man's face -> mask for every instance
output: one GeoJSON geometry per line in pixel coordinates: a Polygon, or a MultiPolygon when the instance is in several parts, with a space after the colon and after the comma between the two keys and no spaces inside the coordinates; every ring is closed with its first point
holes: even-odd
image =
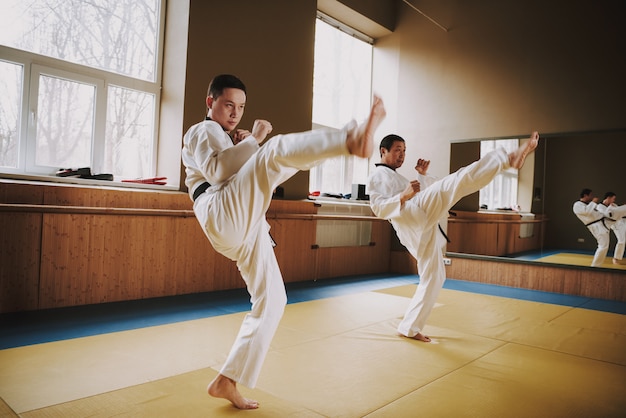
{"type": "Polygon", "coordinates": [[[385,164],[394,169],[401,167],[404,161],[406,151],[406,147],[404,142],[400,141],[394,141],[391,146],[389,150],[381,148],[382,155],[381,156],[381,163],[385,164]]]}
{"type": "Polygon", "coordinates": [[[616,196],[609,196],[611,197],[607,197],[606,200],[609,205],[612,204],[614,204],[616,200],[616,196]]]}
{"type": "Polygon", "coordinates": [[[219,123],[226,132],[230,133],[239,123],[243,114],[246,101],[246,95],[243,90],[232,88],[225,88],[222,94],[216,99],[210,96],[206,99],[207,107],[209,108],[208,115],[211,119],[219,123]]]}

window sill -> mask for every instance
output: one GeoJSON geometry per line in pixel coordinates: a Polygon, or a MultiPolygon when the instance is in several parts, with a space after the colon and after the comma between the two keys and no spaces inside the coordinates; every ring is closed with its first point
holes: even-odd
{"type": "Polygon", "coordinates": [[[171,185],[161,185],[121,182],[122,181],[110,181],[104,180],[84,179],[76,177],[63,177],[40,175],[27,175],[21,174],[17,175],[13,174],[2,173],[0,176],[0,181],[5,182],[32,184],[46,183],[50,185],[67,186],[78,186],[99,187],[104,189],[123,190],[133,189],[171,191],[179,191],[178,187],[171,185]]]}
{"type": "Polygon", "coordinates": [[[325,197],[309,196],[307,201],[311,201],[319,205],[335,205],[358,206],[367,206],[369,209],[370,203],[369,205],[369,200],[361,200],[345,199],[329,197],[325,197]]]}

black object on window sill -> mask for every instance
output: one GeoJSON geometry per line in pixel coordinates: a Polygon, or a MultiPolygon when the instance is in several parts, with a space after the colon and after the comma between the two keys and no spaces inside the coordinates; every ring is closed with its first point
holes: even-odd
{"type": "Polygon", "coordinates": [[[89,166],[84,168],[72,169],[60,169],[56,172],[56,176],[61,177],[76,177],[86,179],[105,180],[109,181],[113,181],[114,177],[113,174],[104,173],[102,174],[92,174],[89,166]]]}

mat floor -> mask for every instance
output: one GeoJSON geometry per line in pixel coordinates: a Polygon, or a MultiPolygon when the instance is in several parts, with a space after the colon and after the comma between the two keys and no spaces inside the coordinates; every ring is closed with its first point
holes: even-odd
{"type": "Polygon", "coordinates": [[[207,396],[206,386],[222,364],[249,305],[245,292],[236,291],[0,316],[0,399],[0,416],[47,417],[122,416],[171,417],[228,417],[241,414],[263,417],[409,417],[426,415],[437,417],[622,417],[626,402],[626,304],[452,280],[448,280],[425,329],[434,342],[426,344],[398,336],[395,329],[417,284],[416,276],[369,276],[288,285],[289,302],[255,389],[241,388],[244,395],[260,400],[261,408],[255,411],[238,411],[225,401],[207,396]]]}

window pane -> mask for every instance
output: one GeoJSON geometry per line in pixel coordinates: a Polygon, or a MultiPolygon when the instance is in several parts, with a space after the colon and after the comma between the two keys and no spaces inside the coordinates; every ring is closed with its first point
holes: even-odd
{"type": "Polygon", "coordinates": [[[153,133],[155,96],[150,94],[114,86],[108,86],[108,99],[107,120],[104,171],[126,179],[148,177],[152,176],[153,133]]]}
{"type": "Polygon", "coordinates": [[[95,86],[44,75],[40,75],[39,83],[38,107],[36,125],[35,165],[62,168],[70,168],[87,167],[91,165],[92,142],[94,134],[94,118],[95,86]]]}
{"type": "MultiPolygon", "coordinates": [[[[313,124],[340,129],[351,119],[362,120],[367,117],[371,100],[372,45],[344,32],[318,18],[316,22],[313,98],[313,124]]],[[[351,157],[339,157],[327,161],[311,170],[310,179],[310,191],[318,191],[335,194],[351,194],[352,183],[366,184],[368,169],[367,160],[359,161],[351,157]]]]}
{"type": "MultiPolygon", "coordinates": [[[[514,169],[509,169],[496,175],[490,183],[479,192],[479,200],[481,207],[491,210],[498,209],[511,209],[517,207],[518,177],[518,171],[514,169]]],[[[480,142],[480,146],[481,158],[490,152],[498,148],[503,148],[508,152],[515,150],[519,145],[519,139],[502,139],[498,140],[485,140],[480,142]]]]}
{"type": "Polygon", "coordinates": [[[23,68],[21,65],[0,61],[0,90],[2,93],[0,96],[0,166],[16,168],[18,165],[18,152],[19,148],[21,99],[23,75],[23,68]]]}
{"type": "Polygon", "coordinates": [[[313,117],[314,123],[335,128],[342,128],[351,118],[359,120],[367,117],[371,98],[371,76],[372,46],[345,33],[317,19],[316,28],[314,71],[313,117]]]}
{"type": "Polygon", "coordinates": [[[158,34],[160,0],[4,0],[0,4],[0,44],[12,47],[145,80],[153,82],[156,78],[156,57],[158,34]]]}

